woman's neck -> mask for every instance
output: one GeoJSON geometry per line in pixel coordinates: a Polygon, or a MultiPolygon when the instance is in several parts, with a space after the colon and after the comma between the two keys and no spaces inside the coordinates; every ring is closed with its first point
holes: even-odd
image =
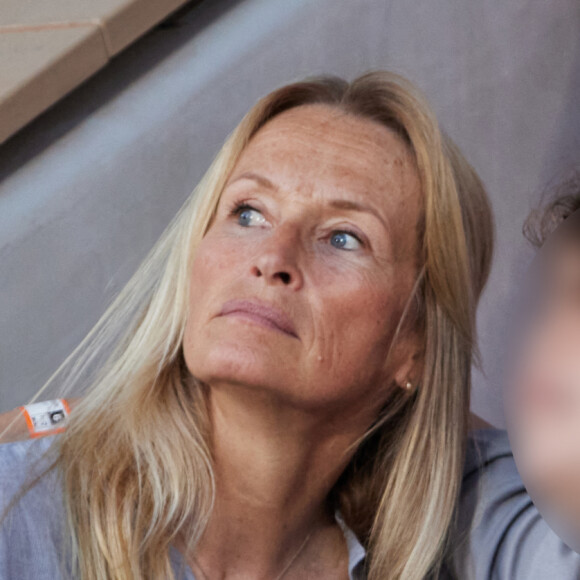
{"type": "Polygon", "coordinates": [[[195,559],[210,578],[276,578],[308,536],[308,545],[303,550],[284,578],[289,579],[305,566],[322,578],[330,571],[338,578],[336,566],[347,569],[348,556],[343,536],[334,519],[328,495],[352,456],[352,445],[364,432],[370,422],[367,418],[346,422],[330,414],[302,410],[275,399],[270,395],[235,386],[221,386],[209,388],[208,403],[212,433],[212,449],[216,482],[216,503],[210,522],[196,551],[195,559]],[[313,571],[321,563],[321,571],[313,571]],[[311,561],[316,554],[319,562],[311,561]]]}

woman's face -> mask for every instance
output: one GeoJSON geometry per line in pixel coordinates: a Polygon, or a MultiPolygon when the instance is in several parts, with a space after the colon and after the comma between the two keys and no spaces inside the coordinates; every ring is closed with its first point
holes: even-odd
{"type": "Polygon", "coordinates": [[[190,311],[184,339],[184,354],[190,373],[214,388],[234,384],[267,391],[294,405],[310,408],[378,408],[396,379],[400,385],[418,375],[414,359],[418,342],[410,332],[403,332],[386,364],[386,354],[417,274],[418,225],[422,203],[420,185],[412,156],[398,135],[381,125],[320,104],[291,109],[274,118],[255,135],[241,155],[222,194],[214,221],[199,246],[191,275],[190,311]]]}
{"type": "Polygon", "coordinates": [[[522,345],[510,400],[510,412],[512,427],[510,434],[514,447],[514,456],[524,482],[549,523],[569,542],[580,547],[580,454],[578,450],[580,439],[580,243],[567,237],[542,251],[536,273],[539,290],[522,345]]]}

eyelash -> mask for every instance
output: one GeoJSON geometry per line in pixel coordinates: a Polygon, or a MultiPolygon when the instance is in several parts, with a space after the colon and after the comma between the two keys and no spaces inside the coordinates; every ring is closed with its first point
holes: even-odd
{"type": "MultiPolygon", "coordinates": [[[[229,217],[236,217],[240,215],[245,210],[261,211],[256,208],[245,201],[239,202],[234,202],[231,207],[229,211],[229,217]]],[[[366,247],[367,245],[365,241],[361,236],[351,229],[347,228],[342,228],[334,230],[330,231],[329,239],[334,235],[340,233],[344,233],[352,236],[360,243],[362,247],[366,247]]]]}
{"type": "Polygon", "coordinates": [[[260,211],[246,202],[235,202],[231,207],[229,211],[229,216],[232,217],[238,216],[243,210],[249,210],[260,211]]]}

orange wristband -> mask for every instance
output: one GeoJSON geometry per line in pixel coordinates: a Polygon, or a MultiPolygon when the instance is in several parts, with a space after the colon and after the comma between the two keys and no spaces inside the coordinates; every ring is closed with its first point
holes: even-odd
{"type": "Polygon", "coordinates": [[[26,421],[30,435],[33,438],[46,436],[62,432],[65,428],[64,423],[70,412],[70,408],[66,399],[56,399],[23,406],[20,409],[26,421]]]}

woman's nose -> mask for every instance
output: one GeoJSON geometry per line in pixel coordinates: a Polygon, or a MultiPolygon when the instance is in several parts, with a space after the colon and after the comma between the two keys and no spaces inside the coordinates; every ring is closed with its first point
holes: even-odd
{"type": "Polygon", "coordinates": [[[301,250],[299,233],[292,228],[279,226],[278,231],[273,232],[263,244],[259,250],[252,269],[252,274],[257,277],[263,277],[266,283],[270,285],[278,284],[296,289],[301,288],[303,281],[303,277],[299,262],[301,250]]]}

